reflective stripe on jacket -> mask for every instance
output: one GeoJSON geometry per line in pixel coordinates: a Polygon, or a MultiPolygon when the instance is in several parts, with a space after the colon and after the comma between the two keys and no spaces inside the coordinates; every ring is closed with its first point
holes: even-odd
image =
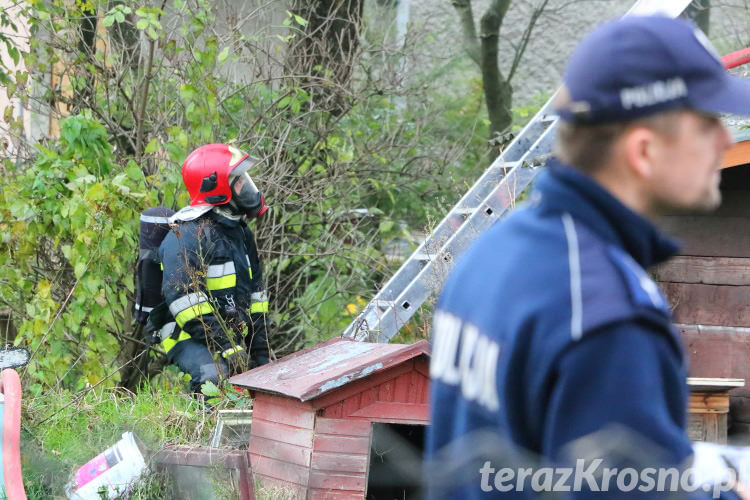
{"type": "MultiPolygon", "coordinates": [[[[268,313],[268,297],[262,282],[262,270],[253,234],[244,222],[226,218],[212,211],[192,220],[176,224],[161,244],[158,255],[163,267],[162,293],[176,322],[180,337],[184,333],[190,338],[200,341],[210,338],[215,340],[224,351],[242,343],[239,336],[232,342],[226,337],[225,330],[228,326],[238,331],[243,323],[249,328],[265,328],[266,321],[257,321],[251,315],[268,313]]],[[[175,335],[171,335],[170,340],[175,340],[175,335]]]]}

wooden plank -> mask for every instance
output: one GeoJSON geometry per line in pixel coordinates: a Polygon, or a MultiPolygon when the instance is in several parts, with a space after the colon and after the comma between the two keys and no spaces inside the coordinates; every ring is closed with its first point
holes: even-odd
{"type": "Polygon", "coordinates": [[[701,392],[705,393],[712,392],[725,392],[737,388],[745,387],[745,380],[737,378],[716,378],[694,377],[688,377],[687,382],[690,392],[701,392]]]}
{"type": "Polygon", "coordinates": [[[705,441],[710,442],[716,443],[723,438],[724,443],[726,440],[726,436],[719,436],[719,419],[727,417],[724,415],[712,414],[708,414],[703,416],[705,428],[705,441]]]}
{"type": "Polygon", "coordinates": [[[342,418],[343,414],[343,402],[338,402],[326,408],[323,413],[323,416],[329,418],[342,418]]]}
{"type": "Polygon", "coordinates": [[[390,380],[381,384],[378,388],[378,401],[383,402],[393,402],[394,384],[394,380],[390,380]]]}
{"type": "Polygon", "coordinates": [[[360,394],[360,406],[366,406],[371,404],[377,400],[377,389],[374,387],[367,389],[360,394]]]}
{"type": "Polygon", "coordinates": [[[369,388],[378,386],[385,381],[393,379],[401,374],[413,370],[414,366],[414,360],[408,360],[389,369],[369,376],[349,384],[347,384],[338,389],[314,399],[310,401],[316,409],[324,408],[344,400],[369,388]]]}
{"type": "Polygon", "coordinates": [[[370,440],[369,436],[345,436],[322,434],[318,434],[315,438],[313,448],[314,452],[344,452],[352,454],[358,453],[361,454],[369,454],[370,440]]]}
{"type": "Polygon", "coordinates": [[[262,392],[258,392],[257,396],[254,399],[254,407],[259,404],[264,404],[269,403],[284,408],[293,408],[301,410],[308,410],[312,407],[309,402],[302,402],[295,398],[286,396],[262,392]]]}
{"type": "Polygon", "coordinates": [[[310,473],[310,477],[308,485],[312,489],[344,490],[357,491],[364,493],[366,486],[366,479],[364,474],[349,474],[351,475],[335,474],[312,470],[310,473]]]}
{"type": "Polygon", "coordinates": [[[256,454],[263,456],[280,460],[302,466],[309,466],[311,462],[312,449],[283,442],[269,439],[257,436],[251,436],[249,448],[256,454]]]}
{"type": "Polygon", "coordinates": [[[259,474],[279,480],[293,483],[297,485],[306,486],[309,477],[310,469],[306,467],[250,453],[250,459],[253,472],[259,474]]]}
{"type": "Polygon", "coordinates": [[[153,457],[154,463],[174,465],[184,465],[200,467],[209,467],[221,465],[231,468],[237,468],[241,467],[248,452],[240,450],[224,449],[203,447],[187,446],[169,446],[156,452],[153,457]]]}
{"type": "Polygon", "coordinates": [[[662,283],[661,286],[672,309],[675,323],[723,326],[750,327],[750,286],[727,286],[675,283],[662,283]]]}
{"type": "Polygon", "coordinates": [[[411,374],[414,372],[408,372],[396,378],[394,382],[394,401],[401,403],[408,403],[411,378],[411,374]]]}
{"type": "Polygon", "coordinates": [[[705,420],[706,430],[706,441],[716,443],[722,440],[726,443],[726,435],[721,436],[720,431],[721,426],[719,422],[726,419],[726,415],[714,414],[709,414],[704,416],[705,420]]]}
{"type": "Polygon", "coordinates": [[[421,399],[420,398],[419,404],[429,404],[430,390],[430,381],[429,376],[428,376],[423,379],[423,381],[424,387],[423,387],[421,399]]]}
{"type": "Polygon", "coordinates": [[[717,438],[715,442],[719,444],[727,444],[728,428],[728,415],[717,415],[717,438]]]}
{"type": "Polygon", "coordinates": [[[244,452],[241,461],[241,465],[238,469],[238,483],[240,500],[255,500],[256,498],[254,488],[255,490],[250,461],[250,457],[248,452],[244,452]]]}
{"type": "Polygon", "coordinates": [[[341,419],[336,419],[321,417],[317,417],[315,430],[316,434],[324,434],[344,436],[367,436],[369,440],[371,430],[371,426],[369,422],[357,420],[341,419]]]}
{"type": "Polygon", "coordinates": [[[311,469],[317,471],[324,471],[336,473],[360,473],[364,474],[367,470],[369,459],[369,454],[352,454],[321,452],[315,452],[312,457],[311,469]]]}
{"type": "Polygon", "coordinates": [[[689,413],[728,413],[729,409],[729,397],[728,393],[721,394],[711,393],[691,393],[689,396],[689,413]]]}
{"type": "Polygon", "coordinates": [[[418,405],[406,403],[380,402],[368,406],[352,414],[351,417],[364,418],[380,422],[417,424],[426,425],[429,423],[429,409],[428,405],[418,405]]]}
{"type": "Polygon", "coordinates": [[[424,378],[420,372],[414,371],[411,377],[409,393],[408,401],[406,402],[413,404],[419,404],[422,396],[422,392],[424,389],[424,378]]]}
{"type": "Polygon", "coordinates": [[[264,394],[265,398],[256,398],[253,405],[253,418],[260,418],[264,420],[277,422],[299,428],[312,429],[314,425],[315,415],[311,405],[307,404],[288,398],[280,396],[276,397],[270,397],[264,394]]]}
{"type": "MultiPolygon", "coordinates": [[[[301,429],[283,424],[268,421],[261,419],[254,418],[251,427],[251,444],[253,437],[260,437],[292,444],[299,446],[311,448],[313,440],[313,430],[301,429]]],[[[251,447],[250,451],[256,453],[255,449],[251,447]]]]}
{"type": "Polygon", "coordinates": [[[415,370],[408,375],[407,379],[406,398],[401,402],[414,404],[415,395],[415,391],[417,383],[417,378],[419,375],[415,370]]]}
{"type": "Polygon", "coordinates": [[[750,258],[708,257],[692,257],[678,256],[661,265],[654,268],[652,272],[656,281],[663,282],[695,283],[700,284],[750,286],[750,258]]]}
{"type": "Polygon", "coordinates": [[[356,394],[343,401],[342,408],[342,415],[343,417],[347,416],[361,408],[360,399],[361,401],[360,394],[356,394]]]}
{"type": "Polygon", "coordinates": [[[750,257],[750,231],[746,231],[750,224],[750,217],[723,217],[701,216],[667,216],[659,218],[658,225],[667,233],[681,240],[684,244],[679,254],[693,256],[736,257],[750,257]]]}
{"type": "Polygon", "coordinates": [[[726,444],[727,440],[727,415],[723,414],[688,414],[687,435],[691,441],[702,441],[722,444],[726,444]]]}
{"type": "Polygon", "coordinates": [[[688,414],[688,419],[686,431],[689,439],[692,441],[706,441],[706,430],[703,415],[699,414],[688,414]]]}

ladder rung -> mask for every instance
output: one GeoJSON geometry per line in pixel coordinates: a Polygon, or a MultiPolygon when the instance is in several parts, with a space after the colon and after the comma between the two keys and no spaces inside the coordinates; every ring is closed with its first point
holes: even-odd
{"type": "Polygon", "coordinates": [[[478,207],[464,207],[460,208],[457,208],[452,211],[451,214],[468,215],[472,214],[476,211],[478,207]]]}
{"type": "Polygon", "coordinates": [[[552,113],[548,114],[544,114],[540,119],[540,121],[547,123],[545,122],[553,122],[557,119],[557,115],[552,113]]]}
{"type": "Polygon", "coordinates": [[[520,161],[497,161],[490,166],[490,169],[497,169],[505,171],[508,171],[514,168],[520,164],[520,161]]]}

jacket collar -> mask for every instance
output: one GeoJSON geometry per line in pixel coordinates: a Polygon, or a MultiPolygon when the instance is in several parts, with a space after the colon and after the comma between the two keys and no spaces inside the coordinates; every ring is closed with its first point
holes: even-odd
{"type": "Polygon", "coordinates": [[[228,227],[238,227],[244,224],[245,221],[243,216],[234,214],[229,210],[220,206],[216,206],[207,214],[210,218],[219,223],[228,227]]]}
{"type": "Polygon", "coordinates": [[[592,178],[561,163],[555,158],[547,163],[548,171],[542,174],[535,184],[535,193],[533,197],[538,199],[542,210],[549,210],[557,212],[567,212],[591,229],[606,241],[622,248],[644,268],[664,261],[675,254],[679,248],[677,242],[663,235],[652,223],[623,204],[592,178]]]}
{"type": "Polygon", "coordinates": [[[217,206],[187,206],[180,210],[170,217],[170,223],[186,222],[195,220],[205,215],[219,223],[229,227],[238,227],[245,222],[244,217],[240,215],[234,215],[230,210],[217,206]]]}

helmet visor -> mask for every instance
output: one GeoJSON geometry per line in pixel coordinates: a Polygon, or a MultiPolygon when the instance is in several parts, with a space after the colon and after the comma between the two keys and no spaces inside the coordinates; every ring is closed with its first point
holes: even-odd
{"type": "Polygon", "coordinates": [[[248,216],[253,217],[258,215],[263,206],[263,199],[260,192],[247,172],[256,162],[249,157],[244,160],[230,173],[229,180],[232,192],[232,200],[237,207],[248,216]]]}
{"type": "Polygon", "coordinates": [[[231,181],[231,186],[234,199],[243,199],[248,200],[258,198],[260,197],[260,192],[249,175],[245,172],[231,181]]]}

